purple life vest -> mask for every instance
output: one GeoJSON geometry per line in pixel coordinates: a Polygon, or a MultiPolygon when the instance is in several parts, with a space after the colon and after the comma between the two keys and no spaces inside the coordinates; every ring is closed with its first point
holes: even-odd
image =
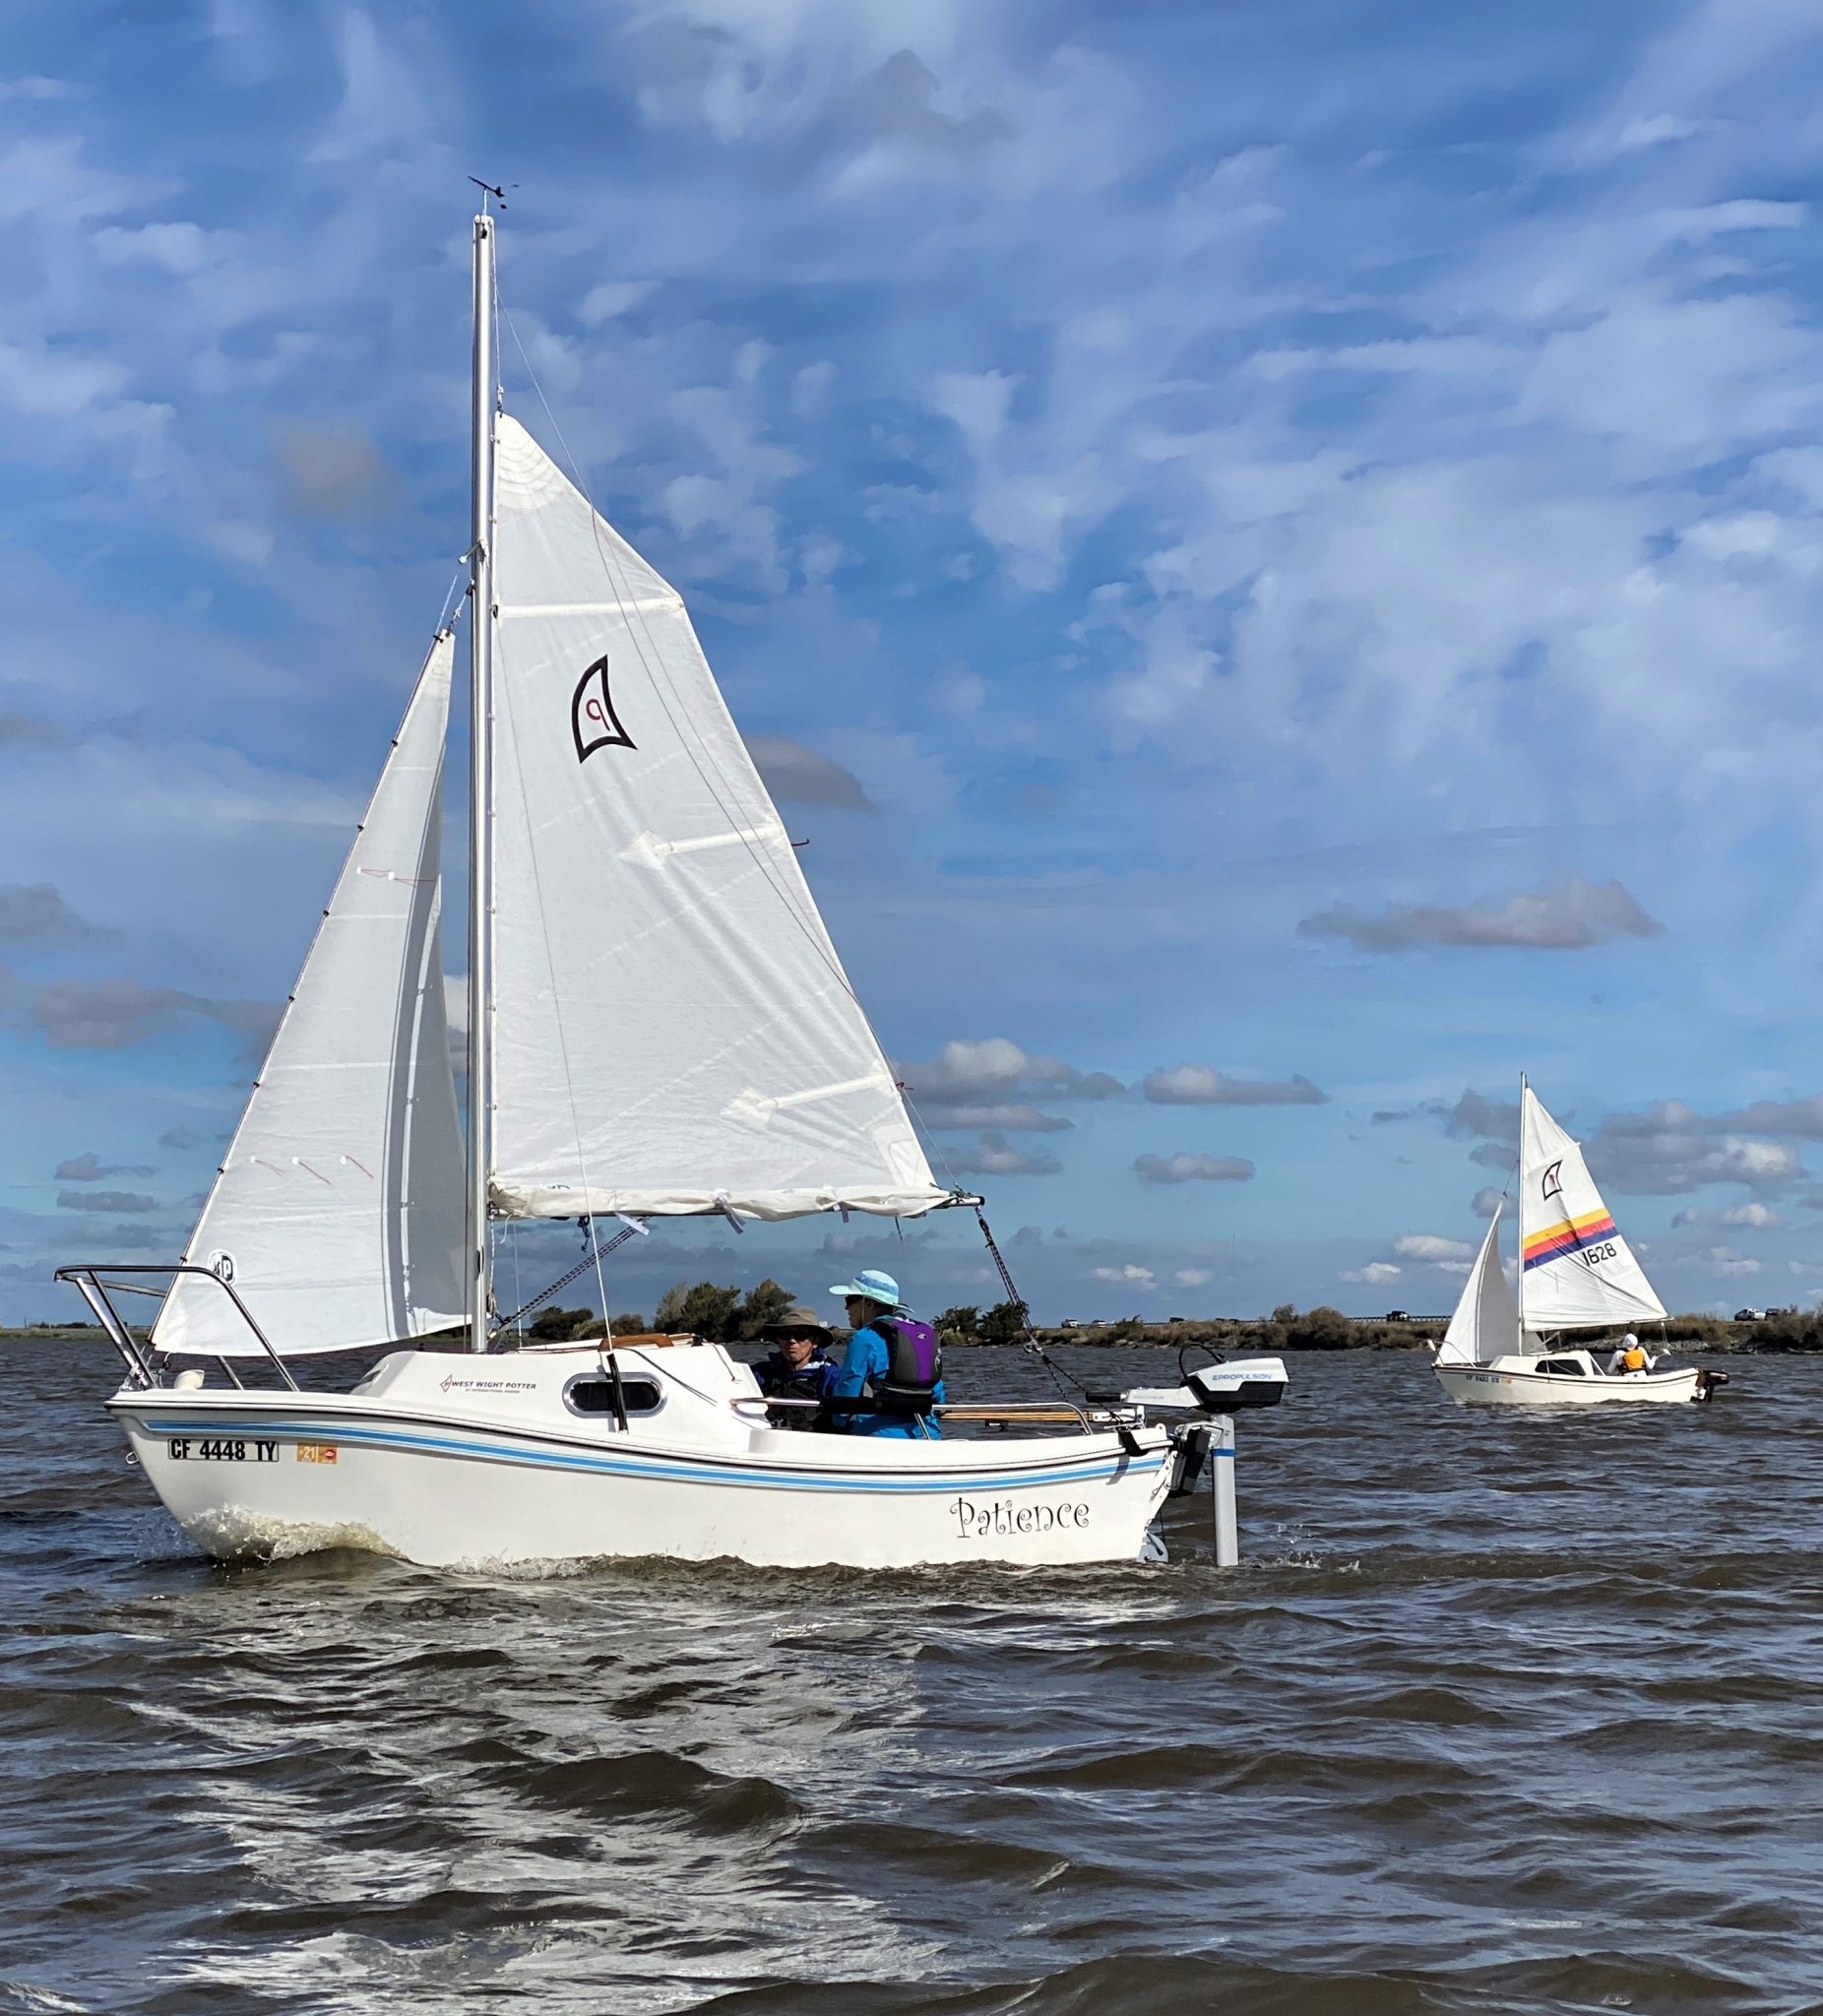
{"type": "Polygon", "coordinates": [[[873,1396],[882,1412],[914,1416],[928,1413],[934,1402],[934,1391],[942,1376],[942,1354],[936,1332],[931,1325],[901,1316],[878,1318],[872,1327],[885,1338],[889,1351],[889,1364],[884,1378],[873,1383],[873,1396]]]}

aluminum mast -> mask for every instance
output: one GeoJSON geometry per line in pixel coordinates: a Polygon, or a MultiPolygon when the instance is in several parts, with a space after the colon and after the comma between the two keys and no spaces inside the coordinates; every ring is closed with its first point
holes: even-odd
{"type": "Polygon", "coordinates": [[[1518,1202],[1516,1211],[1518,1254],[1518,1268],[1516,1286],[1517,1335],[1514,1351],[1524,1354],[1526,1347],[1525,1309],[1526,1234],[1525,1145],[1527,1075],[1521,1072],[1521,1097],[1519,1104],[1520,1136],[1518,1159],[1518,1202]]]}
{"type": "Polygon", "coordinates": [[[492,689],[494,432],[495,377],[493,309],[495,241],[493,220],[485,210],[474,218],[471,594],[471,724],[469,1002],[469,1158],[467,1307],[470,1349],[478,1354],[487,1350],[490,1297],[488,1212],[491,1131],[491,1026],[492,787],[491,782],[492,689]]]}

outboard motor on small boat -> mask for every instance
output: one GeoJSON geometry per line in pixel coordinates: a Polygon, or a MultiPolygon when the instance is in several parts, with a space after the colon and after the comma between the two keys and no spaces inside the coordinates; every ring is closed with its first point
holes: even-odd
{"type": "Polygon", "coordinates": [[[1175,1388],[1134,1388],[1121,1396],[1128,1404],[1157,1409],[1195,1409],[1211,1418],[1203,1422],[1186,1422],[1171,1429],[1176,1453],[1170,1495],[1182,1495],[1192,1490],[1206,1469],[1210,1475],[1215,1524],[1215,1558],[1218,1566],[1232,1566],[1238,1562],[1238,1533],[1234,1480],[1234,1416],[1240,1411],[1279,1405],[1289,1382],[1281,1358],[1260,1357],[1189,1366],[1183,1362],[1191,1347],[1178,1356],[1181,1384],[1175,1388]]]}
{"type": "Polygon", "coordinates": [[[1696,1391],[1692,1398],[1699,1403],[1708,1403],[1713,1401],[1715,1389],[1729,1383],[1729,1371],[1703,1367],[1698,1370],[1696,1391]]]}
{"type": "Polygon", "coordinates": [[[1257,1358],[1231,1361],[1220,1361],[1184,1371],[1184,1383],[1204,1413],[1228,1416],[1240,1410],[1278,1405],[1283,1399],[1289,1383],[1283,1362],[1276,1358],[1257,1358]]]}

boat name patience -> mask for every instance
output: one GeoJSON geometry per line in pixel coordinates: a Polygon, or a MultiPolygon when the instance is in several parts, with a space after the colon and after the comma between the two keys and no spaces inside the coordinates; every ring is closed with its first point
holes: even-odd
{"type": "Polygon", "coordinates": [[[990,1536],[1048,1532],[1070,1528],[1083,1529],[1089,1525],[1091,1507],[1084,1501],[1017,1506],[1010,1498],[983,1502],[961,1496],[949,1508],[958,1521],[960,1539],[983,1539],[990,1536]]]}

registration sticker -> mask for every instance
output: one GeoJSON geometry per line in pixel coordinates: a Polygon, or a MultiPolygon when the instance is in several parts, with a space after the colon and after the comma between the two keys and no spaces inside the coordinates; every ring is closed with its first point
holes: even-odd
{"type": "Polygon", "coordinates": [[[333,1444],[309,1442],[301,1442],[296,1445],[296,1462],[303,1463],[335,1465],[338,1460],[338,1446],[333,1444]]]}

